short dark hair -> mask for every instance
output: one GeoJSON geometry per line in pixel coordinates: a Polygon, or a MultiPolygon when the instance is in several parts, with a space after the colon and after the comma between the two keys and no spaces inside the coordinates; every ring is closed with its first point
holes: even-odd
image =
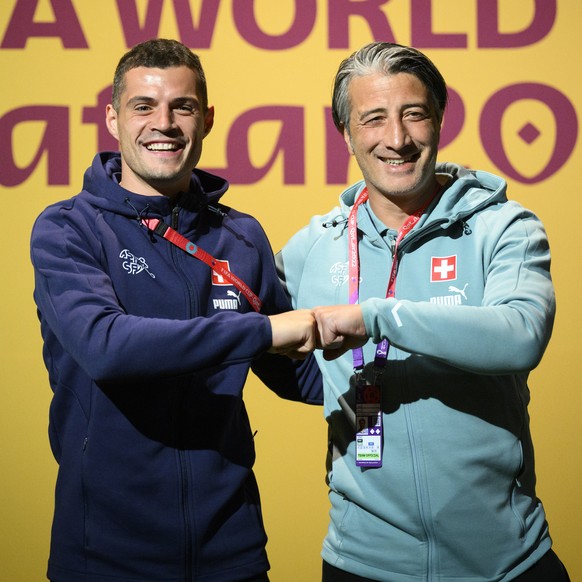
{"type": "Polygon", "coordinates": [[[201,99],[202,112],[207,112],[208,103],[206,78],[199,57],[183,44],[175,40],[167,39],[151,39],[135,46],[122,56],[115,71],[113,84],[112,99],[113,108],[118,112],[120,103],[120,98],[125,88],[125,75],[129,70],[140,67],[164,69],[174,67],[185,66],[195,72],[197,77],[197,86],[201,99]]]}
{"type": "Polygon", "coordinates": [[[442,120],[448,99],[448,94],[445,80],[437,68],[428,57],[416,49],[397,44],[384,42],[375,42],[364,46],[342,62],[335,77],[332,101],[332,115],[335,126],[341,132],[349,127],[349,120],[351,109],[351,104],[349,100],[349,85],[352,79],[357,76],[363,76],[379,72],[388,75],[400,73],[407,73],[415,76],[426,86],[433,101],[438,118],[442,120]]]}

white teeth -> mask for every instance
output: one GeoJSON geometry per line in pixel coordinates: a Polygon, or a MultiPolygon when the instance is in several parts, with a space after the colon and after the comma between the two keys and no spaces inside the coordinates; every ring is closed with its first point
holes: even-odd
{"type": "Polygon", "coordinates": [[[406,161],[404,160],[387,160],[387,163],[390,165],[396,166],[401,165],[406,161]]]}
{"type": "Polygon", "coordinates": [[[178,145],[171,143],[151,143],[153,144],[148,144],[147,143],[146,148],[151,151],[174,151],[178,149],[178,145]]]}

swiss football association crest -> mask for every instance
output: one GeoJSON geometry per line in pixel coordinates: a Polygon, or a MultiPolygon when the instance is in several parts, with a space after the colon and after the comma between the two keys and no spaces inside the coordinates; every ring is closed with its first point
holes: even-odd
{"type": "Polygon", "coordinates": [[[452,281],[457,279],[457,256],[455,255],[445,257],[431,257],[431,274],[430,278],[431,282],[437,282],[452,281]]]}

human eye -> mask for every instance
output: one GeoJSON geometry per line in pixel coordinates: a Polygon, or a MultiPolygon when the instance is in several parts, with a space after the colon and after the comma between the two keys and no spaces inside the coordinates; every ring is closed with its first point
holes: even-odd
{"type": "Polygon", "coordinates": [[[424,108],[419,107],[417,108],[412,108],[406,111],[403,118],[413,121],[421,121],[426,119],[430,117],[429,112],[424,108]]]}
{"type": "Polygon", "coordinates": [[[378,113],[374,113],[366,116],[362,120],[362,125],[369,127],[375,127],[381,125],[385,119],[384,115],[378,113]]]}
{"type": "Polygon", "coordinates": [[[189,100],[181,100],[174,105],[174,109],[179,112],[185,114],[191,114],[196,112],[197,108],[195,103],[189,100]]]}
{"type": "Polygon", "coordinates": [[[147,100],[143,99],[134,99],[128,104],[131,110],[132,111],[137,114],[145,114],[149,112],[153,109],[153,104],[147,100]]]}

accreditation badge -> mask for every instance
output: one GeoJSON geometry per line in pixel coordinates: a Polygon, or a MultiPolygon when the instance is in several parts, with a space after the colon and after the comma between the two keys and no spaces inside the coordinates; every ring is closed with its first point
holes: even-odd
{"type": "Polygon", "coordinates": [[[356,466],[367,467],[382,467],[382,442],[383,438],[382,429],[381,390],[377,385],[367,383],[360,373],[356,385],[356,466]]]}

